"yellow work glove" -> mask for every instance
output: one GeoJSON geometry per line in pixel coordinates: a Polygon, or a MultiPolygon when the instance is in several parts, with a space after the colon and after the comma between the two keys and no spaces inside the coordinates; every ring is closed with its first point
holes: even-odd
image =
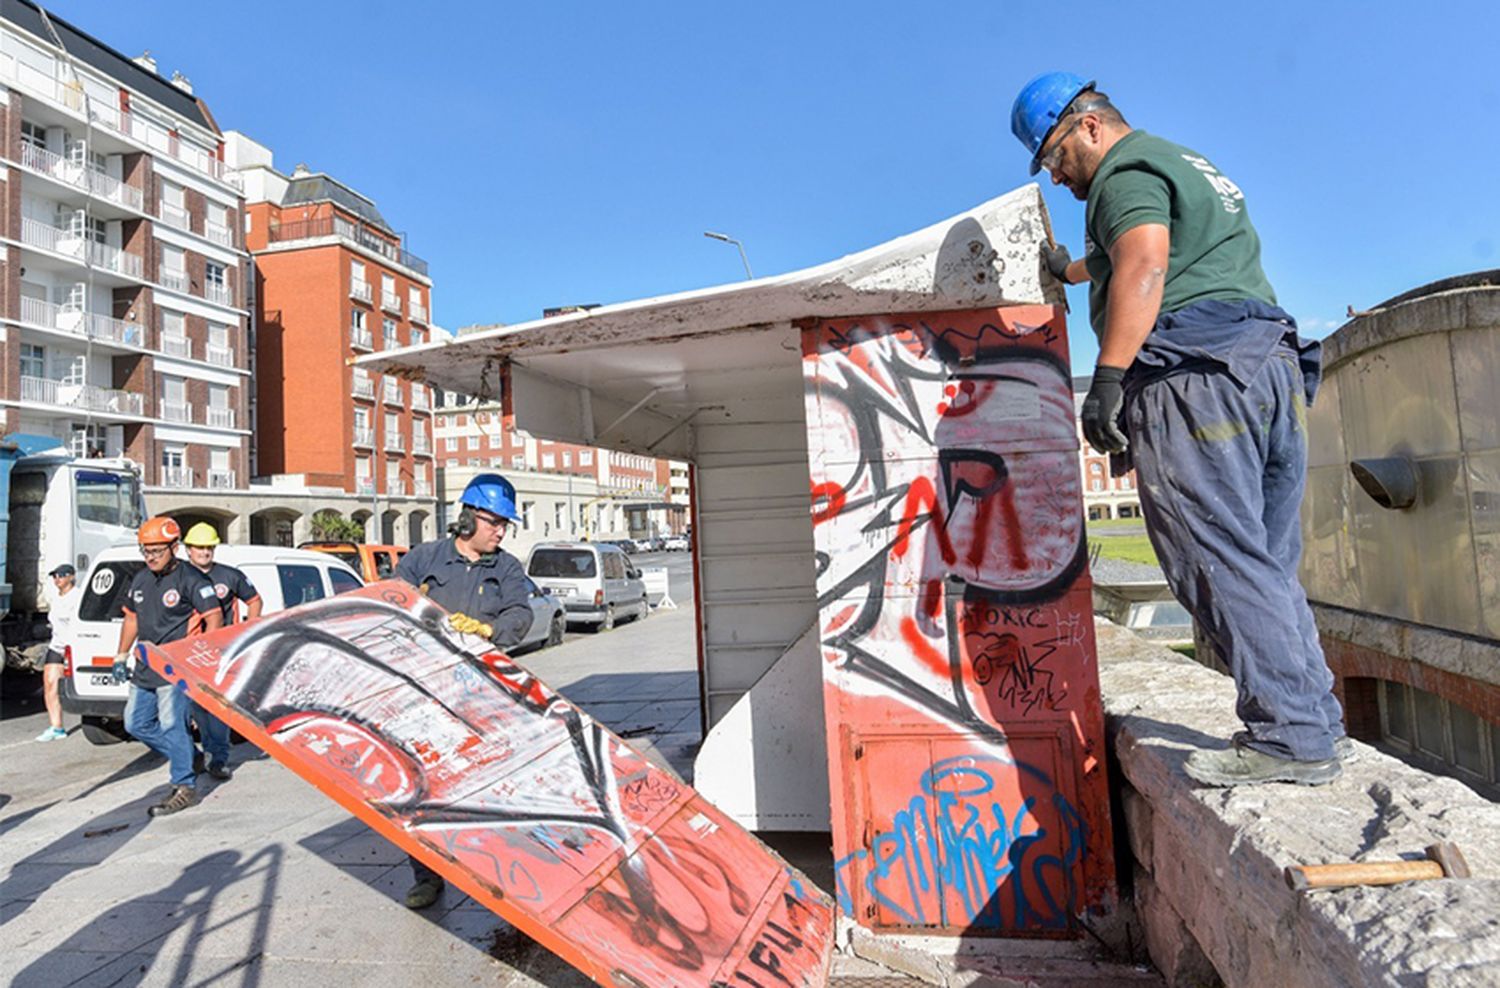
{"type": "Polygon", "coordinates": [[[493,636],[493,629],[490,625],[462,613],[453,613],[449,615],[449,624],[455,630],[463,633],[474,634],[489,640],[493,636]]]}

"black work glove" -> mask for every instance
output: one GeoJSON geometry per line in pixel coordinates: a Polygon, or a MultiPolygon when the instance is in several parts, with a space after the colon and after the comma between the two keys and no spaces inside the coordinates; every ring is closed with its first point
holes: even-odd
{"type": "Polygon", "coordinates": [[[1041,248],[1043,261],[1046,268],[1054,277],[1066,284],[1070,283],[1067,277],[1067,268],[1073,262],[1067,247],[1060,245],[1050,245],[1044,243],[1041,248]]]}
{"type": "Polygon", "coordinates": [[[1119,428],[1118,419],[1123,403],[1123,390],[1122,383],[1125,373],[1123,369],[1101,365],[1096,367],[1091,386],[1082,407],[1081,416],[1084,435],[1090,446],[1100,453],[1109,454],[1123,452],[1129,443],[1126,436],[1119,428]]]}

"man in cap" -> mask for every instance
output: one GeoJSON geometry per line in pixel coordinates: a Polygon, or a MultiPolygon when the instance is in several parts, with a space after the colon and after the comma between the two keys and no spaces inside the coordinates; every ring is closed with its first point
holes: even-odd
{"type": "Polygon", "coordinates": [[[129,670],[130,654],[137,642],[160,645],[184,639],[193,634],[216,630],[222,626],[221,609],[214,589],[202,572],[178,559],[175,551],[182,535],[178,523],[169,517],[159,516],[147,520],[138,530],[138,541],[146,565],[132,579],[125,596],[124,617],[113,672],[116,681],[131,680],[125,716],[126,731],[168,759],[172,789],[167,797],[147,811],[154,817],[177,813],[198,803],[193,762],[193,744],[187,729],[188,697],[142,660],[129,670]]]}
{"type": "Polygon", "coordinates": [[[62,713],[59,695],[59,683],[64,667],[63,648],[77,615],[79,594],[75,593],[76,569],[71,564],[61,563],[48,574],[52,581],[52,588],[47,591],[49,602],[48,619],[51,632],[51,639],[43,667],[44,701],[49,720],[49,727],[36,738],[36,742],[48,742],[66,738],[66,732],[62,725],[62,713]]]}
{"type": "Polygon", "coordinates": [[[1085,257],[1073,262],[1064,248],[1048,248],[1043,260],[1051,274],[1069,283],[1090,282],[1090,314],[1101,350],[1080,419],[1089,445],[1111,456],[1116,476],[1134,467],[1148,532],[1169,584],[1232,672],[1244,727],[1227,750],[1197,751],[1184,770],[1200,783],[1223,786],[1274,781],[1319,785],[1338,778],[1347,744],[1339,705],[1298,573],[1301,549],[1299,509],[1306,473],[1306,411],[1320,378],[1319,345],[1300,340],[1292,317],[1276,305],[1242,190],[1202,154],[1130,127],[1105,94],[1077,75],[1052,71],[1028,82],[1013,105],[1012,130],[1032,155],[1031,174],[1043,169],[1085,203],[1085,257]]]}
{"type": "MultiPolygon", "coordinates": [[[[189,529],[183,539],[189,563],[205,575],[213,587],[220,606],[223,626],[233,625],[238,619],[238,602],[244,602],[248,621],[260,617],[264,604],[255,587],[241,569],[215,561],[216,547],[221,543],[216,529],[207,522],[198,522],[189,529]]],[[[206,773],[216,780],[229,780],[230,734],[227,725],[195,701],[191,708],[191,718],[197,725],[207,762],[206,773]]],[[[194,751],[194,768],[203,763],[203,756],[194,751]]]]}
{"type": "MultiPolygon", "coordinates": [[[[394,573],[450,612],[450,621],[457,630],[482,636],[502,649],[516,645],[530,629],[533,615],[530,606],[531,583],[519,561],[499,547],[509,527],[518,519],[513,486],[497,473],[477,474],[461,495],[459,517],[452,536],[420,544],[403,556],[394,573]]],[[[444,889],[443,879],[413,856],[410,861],[415,881],[404,901],[409,908],[418,909],[432,905],[444,889]]]]}

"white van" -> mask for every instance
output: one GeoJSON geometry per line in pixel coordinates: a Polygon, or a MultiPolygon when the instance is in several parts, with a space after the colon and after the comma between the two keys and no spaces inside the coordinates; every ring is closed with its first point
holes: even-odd
{"type": "Polygon", "coordinates": [[[527,574],[550,594],[562,601],[569,624],[592,624],[599,630],[611,630],[618,619],[631,614],[638,620],[650,614],[647,592],[639,571],[620,548],[612,544],[583,542],[546,542],[537,544],[531,549],[526,566],[527,574]]]}
{"type": "MultiPolygon", "coordinates": [[[[77,620],[68,636],[51,646],[65,655],[65,675],[58,685],[63,710],[82,716],[82,734],[93,744],[112,744],[126,738],[122,722],[129,685],[113,683],[111,668],[118,646],[125,591],[134,575],[145,566],[137,545],[117,545],[101,552],[86,577],[74,592],[82,593],[77,620]]],[[[215,561],[240,568],[255,586],[263,602],[263,613],[268,614],[358,588],[364,583],[351,567],[328,553],[268,546],[221,545],[216,549],[215,561]]],[[[181,565],[189,565],[184,552],[181,565]]]]}

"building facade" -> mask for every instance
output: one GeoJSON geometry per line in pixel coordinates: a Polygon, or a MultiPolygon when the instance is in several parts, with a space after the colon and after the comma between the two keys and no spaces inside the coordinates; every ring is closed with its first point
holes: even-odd
{"type": "Polygon", "coordinates": [[[217,499],[245,490],[248,481],[250,351],[240,190],[223,163],[224,136],[186,78],[162,79],[150,58],[130,59],[29,3],[6,3],[0,29],[0,318],[4,324],[0,409],[3,432],[23,431],[56,437],[79,456],[124,455],[140,464],[151,510],[217,499]]]}
{"type": "Polygon", "coordinates": [[[431,282],[426,262],[410,252],[373,202],[334,177],[298,166],[289,176],[275,169],[271,151],[240,133],[228,133],[226,158],[242,178],[246,192],[245,241],[254,259],[258,290],[253,305],[256,329],[256,473],[284,489],[305,488],[337,503],[327,507],[364,524],[368,540],[412,545],[436,534],[432,394],[426,386],[388,377],[378,379],[348,364],[356,355],[427,342],[430,337],[431,282]]]}
{"type": "Polygon", "coordinates": [[[1109,457],[1098,453],[1089,446],[1083,435],[1081,424],[1081,407],[1091,384],[1090,377],[1075,377],[1073,381],[1075,412],[1078,423],[1080,468],[1083,481],[1083,497],[1086,516],[1089,521],[1135,518],[1142,518],[1134,470],[1120,477],[1111,477],[1109,467],[1109,457]]]}

